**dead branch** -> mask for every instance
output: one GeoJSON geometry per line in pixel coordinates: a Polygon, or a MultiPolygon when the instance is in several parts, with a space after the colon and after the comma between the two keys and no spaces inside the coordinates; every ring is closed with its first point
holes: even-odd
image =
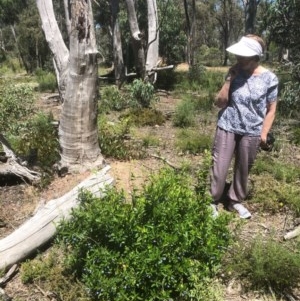
{"type": "Polygon", "coordinates": [[[149,155],[154,158],[162,160],[162,161],[171,167],[176,170],[179,170],[180,168],[167,160],[166,158],[153,154],[149,155]]]}
{"type": "Polygon", "coordinates": [[[0,142],[2,145],[5,155],[5,162],[2,163],[4,164],[0,164],[0,175],[7,176],[14,176],[26,182],[28,181],[32,183],[36,183],[40,181],[41,175],[37,172],[29,169],[21,163],[20,164],[19,159],[15,154],[12,148],[9,143],[1,133],[0,136],[0,142]]]}
{"type": "Polygon", "coordinates": [[[300,226],[297,227],[293,230],[289,232],[285,235],[284,234],[284,239],[287,240],[292,239],[300,235],[300,226]]]}

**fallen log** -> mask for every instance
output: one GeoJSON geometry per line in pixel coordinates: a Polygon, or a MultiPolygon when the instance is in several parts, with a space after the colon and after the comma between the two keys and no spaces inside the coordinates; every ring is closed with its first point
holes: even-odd
{"type": "Polygon", "coordinates": [[[287,240],[292,239],[300,235],[300,226],[297,227],[293,230],[289,232],[284,235],[284,239],[287,240]]]}
{"type": "Polygon", "coordinates": [[[104,195],[107,187],[113,185],[114,181],[112,177],[107,173],[110,169],[110,165],[103,168],[103,169],[92,175],[75,187],[66,194],[59,198],[51,200],[37,210],[33,216],[11,234],[1,240],[0,241],[0,270],[5,270],[9,268],[14,264],[19,262],[29,257],[33,253],[52,239],[56,232],[56,225],[64,219],[70,219],[72,208],[76,208],[79,204],[78,197],[79,192],[83,189],[89,191],[100,198],[104,195]]]}
{"type": "Polygon", "coordinates": [[[6,177],[10,177],[10,176],[18,178],[25,182],[36,183],[40,181],[41,177],[40,173],[37,172],[29,169],[25,166],[21,164],[20,164],[19,160],[12,149],[9,143],[1,133],[0,135],[0,142],[4,151],[2,155],[2,157],[6,160],[1,160],[2,162],[0,165],[0,175],[6,177]]]}

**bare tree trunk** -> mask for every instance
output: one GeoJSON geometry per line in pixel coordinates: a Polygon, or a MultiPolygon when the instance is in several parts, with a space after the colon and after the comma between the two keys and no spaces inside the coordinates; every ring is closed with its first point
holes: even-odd
{"type": "Polygon", "coordinates": [[[157,5],[156,0],[147,0],[148,14],[148,44],[146,64],[146,73],[148,78],[152,83],[155,82],[156,78],[156,72],[152,70],[157,66],[159,54],[159,37],[158,20],[157,5]]]}
{"type": "Polygon", "coordinates": [[[59,28],[56,20],[53,8],[52,0],[36,0],[37,5],[42,23],[43,30],[50,49],[54,57],[55,67],[57,71],[56,73],[59,91],[63,101],[64,101],[65,95],[66,84],[68,68],[69,52],[64,42],[59,28]]]}
{"type": "Polygon", "coordinates": [[[133,0],[125,0],[127,8],[129,24],[130,25],[131,37],[131,41],[135,59],[135,63],[136,71],[139,77],[143,79],[145,78],[145,53],[143,45],[143,35],[140,31],[137,20],[135,8],[133,0]]]}
{"type": "Polygon", "coordinates": [[[70,6],[69,4],[70,0],[64,0],[64,5],[65,15],[65,19],[67,31],[69,36],[70,36],[71,32],[71,28],[70,11],[70,6]]]}
{"type": "Polygon", "coordinates": [[[15,30],[14,25],[11,25],[10,28],[14,38],[16,47],[17,49],[19,61],[20,65],[23,65],[27,73],[29,72],[29,69],[20,50],[18,41],[15,30]]]}
{"type": "Polygon", "coordinates": [[[125,77],[125,73],[123,55],[122,48],[121,35],[118,18],[119,10],[119,0],[111,0],[112,22],[113,34],[112,32],[113,42],[114,66],[115,78],[116,84],[119,88],[123,82],[125,77]]]}
{"type": "Polygon", "coordinates": [[[260,0],[244,0],[245,19],[245,34],[254,34],[255,32],[255,25],[256,19],[257,7],[259,4],[260,0]]]}
{"type": "Polygon", "coordinates": [[[47,41],[54,56],[55,65],[57,72],[59,85],[64,102],[63,104],[59,129],[59,139],[61,151],[61,167],[66,166],[70,168],[84,167],[87,168],[96,164],[103,165],[103,159],[100,150],[98,141],[97,120],[97,94],[98,88],[97,81],[98,77],[97,58],[97,51],[94,28],[91,0],[82,0],[68,1],[72,8],[67,8],[70,13],[71,23],[70,48],[70,54],[64,42],[56,21],[51,0],[36,0],[38,7],[47,41]]]}
{"type": "Polygon", "coordinates": [[[98,141],[97,120],[97,96],[98,86],[97,82],[98,74],[97,57],[98,51],[97,51],[92,12],[90,0],[78,0],[71,3],[71,25],[69,71],[65,99],[63,107],[59,129],[59,136],[61,151],[61,159],[62,165],[72,165],[77,164],[81,165],[88,162],[95,162],[98,158],[102,161],[100,154],[100,150],[98,141]]]}

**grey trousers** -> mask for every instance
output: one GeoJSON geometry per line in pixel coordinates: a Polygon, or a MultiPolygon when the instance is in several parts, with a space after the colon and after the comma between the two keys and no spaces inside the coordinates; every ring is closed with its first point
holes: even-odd
{"type": "Polygon", "coordinates": [[[231,162],[234,156],[234,169],[233,178],[227,195],[230,200],[239,202],[246,198],[247,194],[247,187],[249,172],[255,160],[260,142],[260,136],[248,136],[240,135],[228,132],[220,128],[217,128],[213,148],[213,160],[211,172],[211,194],[214,201],[218,202],[221,198],[224,192],[228,172],[231,162]]]}

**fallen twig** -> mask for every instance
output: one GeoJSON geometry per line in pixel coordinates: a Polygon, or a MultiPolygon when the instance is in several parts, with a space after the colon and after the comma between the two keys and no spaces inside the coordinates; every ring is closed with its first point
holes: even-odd
{"type": "Polygon", "coordinates": [[[4,277],[0,278],[0,287],[7,283],[17,272],[18,270],[18,265],[16,264],[14,264],[9,270],[4,277]]]}
{"type": "Polygon", "coordinates": [[[179,170],[180,168],[167,160],[166,158],[153,154],[150,155],[150,156],[161,160],[167,164],[171,167],[175,169],[175,170],[179,170]]]}

